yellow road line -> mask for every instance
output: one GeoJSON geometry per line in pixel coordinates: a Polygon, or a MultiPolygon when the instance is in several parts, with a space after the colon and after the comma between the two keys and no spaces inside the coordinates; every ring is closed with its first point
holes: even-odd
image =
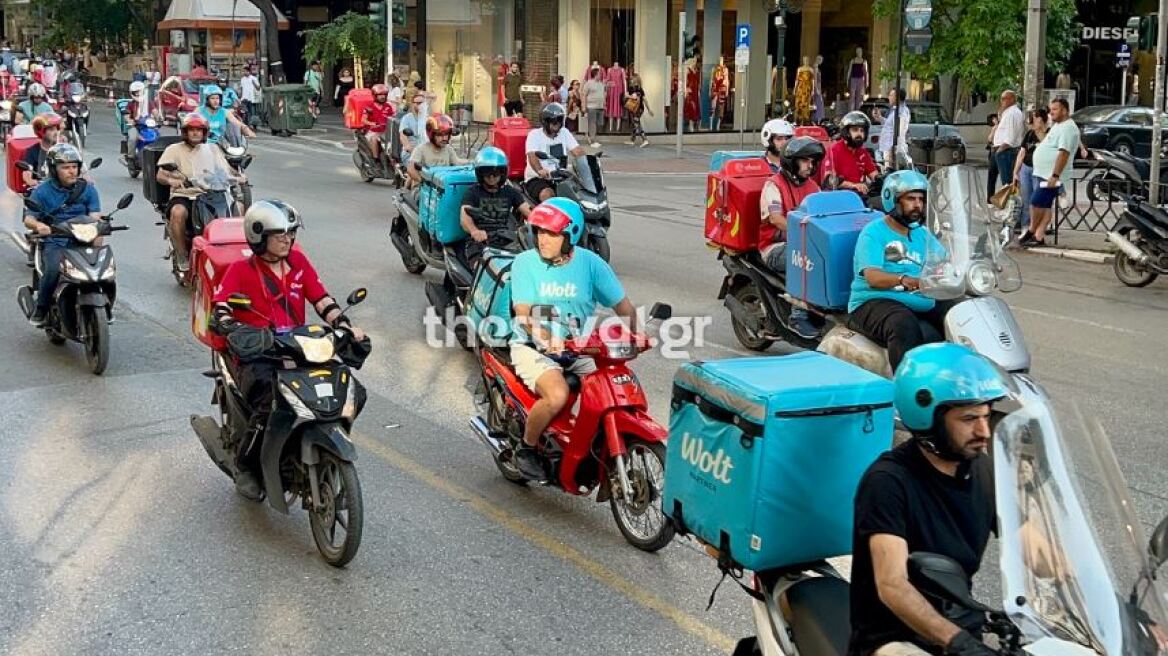
{"type": "Polygon", "coordinates": [[[717,629],[697,619],[663,599],[647,591],[608,568],[540,530],[529,525],[503,508],[457,485],[394,449],[362,435],[353,435],[361,448],[453,499],[463,503],[520,537],[580,569],[601,583],[621,593],[635,603],[655,612],[687,632],[703,640],[715,648],[731,654],[737,642],[717,629]]]}

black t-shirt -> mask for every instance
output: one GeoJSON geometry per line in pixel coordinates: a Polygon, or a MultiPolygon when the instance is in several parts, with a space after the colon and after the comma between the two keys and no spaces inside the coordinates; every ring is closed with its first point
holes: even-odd
{"type": "Polygon", "coordinates": [[[31,147],[25,152],[22,160],[33,167],[33,171],[42,177],[47,176],[47,162],[45,157],[46,151],[39,142],[31,147]]]}
{"type": "Polygon", "coordinates": [[[1034,130],[1028,130],[1024,136],[1021,145],[1025,152],[1023,162],[1027,166],[1033,166],[1033,154],[1038,144],[1041,140],[1037,135],[1034,130]]]}
{"type": "Polygon", "coordinates": [[[478,208],[482,213],[482,217],[472,217],[476,227],[488,233],[490,243],[505,238],[507,242],[511,241],[511,234],[501,234],[512,231],[512,212],[524,203],[523,197],[514,187],[505,184],[492,193],[476,182],[465,193],[462,201],[462,205],[478,208]]]}
{"type": "Polygon", "coordinates": [[[865,655],[890,642],[919,640],[914,632],[880,601],[876,586],[869,539],[874,534],[890,534],[906,539],[909,553],[922,551],[948,556],[961,564],[971,585],[991,533],[997,530],[991,458],[985,455],[959,468],[957,477],[949,477],[932,466],[915,441],[909,441],[882,455],[864,474],[856,494],[853,556],[850,600],[852,632],[849,655],[865,655]]]}

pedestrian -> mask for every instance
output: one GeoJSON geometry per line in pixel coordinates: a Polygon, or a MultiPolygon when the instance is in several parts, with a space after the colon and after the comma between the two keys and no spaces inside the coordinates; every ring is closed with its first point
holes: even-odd
{"type": "Polygon", "coordinates": [[[1023,138],[1018,156],[1013,167],[1013,180],[1019,189],[1021,204],[1020,227],[1024,230],[1028,228],[1030,221],[1030,201],[1035,187],[1033,177],[1033,154],[1037,146],[1046,136],[1048,129],[1048,110],[1044,108],[1037,108],[1028,112],[1027,121],[1029,128],[1023,138]]]}
{"type": "Polygon", "coordinates": [[[584,107],[587,113],[587,120],[586,131],[588,141],[591,147],[596,148],[600,146],[596,136],[603,119],[606,103],[606,88],[605,83],[601,81],[601,69],[595,68],[590,71],[590,79],[584,84],[582,95],[584,107]]]}
{"type": "Polygon", "coordinates": [[[908,128],[911,123],[911,113],[905,103],[905,91],[901,88],[895,88],[889,91],[889,107],[883,114],[883,121],[878,142],[878,148],[883,157],[884,167],[888,169],[899,170],[900,159],[908,154],[907,139],[908,128]],[[897,120],[899,116],[899,126],[894,135],[894,126],[897,120]],[[894,160],[893,144],[896,140],[896,156],[894,160]]]}
{"type": "Polygon", "coordinates": [[[992,155],[996,162],[1001,185],[1005,185],[1010,183],[1019,148],[1026,132],[1026,123],[1023,113],[1017,104],[1017,97],[1015,91],[1007,89],[1000,95],[1000,103],[998,124],[993,136],[992,147],[992,155]]]}
{"type": "Polygon", "coordinates": [[[645,101],[645,95],[640,76],[634,73],[630,76],[624,106],[630,118],[631,135],[627,145],[636,145],[638,136],[642,139],[640,147],[645,147],[650,144],[642,125],[642,116],[647,110],[651,117],[653,113],[645,101]]]}
{"type": "Polygon", "coordinates": [[[566,127],[571,133],[576,134],[579,130],[579,122],[580,118],[583,113],[583,101],[581,91],[581,86],[579,80],[572,80],[569,86],[568,93],[566,127]]]}
{"type": "Polygon", "coordinates": [[[261,89],[255,66],[247,66],[243,76],[240,80],[241,101],[250,124],[255,125],[253,122],[258,116],[256,108],[260,101],[261,89]]]}
{"type": "Polygon", "coordinates": [[[343,67],[338,75],[335,86],[333,103],[335,107],[340,107],[344,102],[345,97],[355,86],[355,77],[349,67],[343,67]]]}
{"type": "Polygon", "coordinates": [[[396,73],[389,76],[389,103],[394,106],[396,112],[400,113],[408,109],[403,105],[404,91],[403,85],[401,80],[396,73]]]}
{"type": "Polygon", "coordinates": [[[1022,234],[1019,244],[1026,248],[1045,245],[1045,231],[1053,216],[1053,204],[1063,190],[1062,177],[1073,163],[1074,155],[1080,147],[1080,129],[1070,117],[1069,106],[1065,98],[1058,97],[1051,100],[1048,109],[1051,126],[1044,139],[1036,146],[1033,158],[1034,191],[1031,201],[1030,221],[1031,229],[1022,234]]]}
{"type": "Polygon", "coordinates": [[[505,78],[505,91],[504,95],[505,99],[504,107],[505,111],[508,116],[515,116],[522,115],[523,109],[523,105],[521,91],[522,78],[519,64],[516,62],[511,62],[508,72],[505,78]]]}
{"type": "Polygon", "coordinates": [[[987,200],[993,196],[1000,175],[998,170],[997,161],[993,154],[993,142],[998,123],[998,114],[992,114],[987,117],[987,122],[989,129],[986,139],[985,147],[989,169],[987,175],[987,200]]]}
{"type": "Polygon", "coordinates": [[[544,103],[557,102],[566,106],[568,102],[568,89],[565,85],[563,76],[559,75],[554,75],[549,82],[549,88],[544,96],[544,103]]]}
{"type": "Polygon", "coordinates": [[[314,60],[311,64],[309,70],[305,72],[304,80],[304,84],[310,87],[312,91],[312,95],[310,99],[310,111],[314,117],[319,115],[319,104],[322,97],[323,77],[320,60],[314,60]]]}

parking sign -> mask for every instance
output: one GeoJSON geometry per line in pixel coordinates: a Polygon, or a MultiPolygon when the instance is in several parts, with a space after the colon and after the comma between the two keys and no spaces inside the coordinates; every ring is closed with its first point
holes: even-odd
{"type": "Polygon", "coordinates": [[[751,26],[748,24],[738,24],[736,31],[736,49],[744,47],[749,48],[750,44],[751,30],[751,26]]]}

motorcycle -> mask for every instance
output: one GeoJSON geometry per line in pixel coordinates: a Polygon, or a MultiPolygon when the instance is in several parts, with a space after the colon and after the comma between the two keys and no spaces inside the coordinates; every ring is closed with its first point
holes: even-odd
{"type": "MultiPolygon", "coordinates": [[[[667,431],[649,416],[644,392],[627,363],[651,347],[647,335],[629,333],[622,324],[610,327],[604,323],[587,335],[568,340],[562,354],[553,356],[564,365],[583,355],[594,358],[598,370],[581,378],[566,372],[570,395],[563,411],[555,417],[538,445],[547,460],[546,483],[573,495],[588,495],[595,489],[597,502],[608,501],[619,530],[630,544],[649,553],[662,549],[673,539],[675,529],[661,509],[667,431]]],[[[509,345],[494,346],[481,341],[475,346],[483,380],[475,401],[483,414],[471,420],[472,431],[488,447],[496,466],[507,481],[523,486],[530,482],[513,461],[514,451],[521,443],[527,416],[537,399],[510,367],[509,345]]],[[[657,303],[650,312],[650,319],[665,320],[671,316],[671,307],[657,303]]],[[[533,317],[552,317],[553,307],[532,307],[533,317]]]]}
{"type": "Polygon", "coordinates": [[[89,115],[90,111],[87,102],[87,91],[84,85],[78,81],[69,84],[63,103],[64,115],[64,134],[68,141],[80,149],[84,149],[87,135],[89,115]]]}
{"type": "Polygon", "coordinates": [[[428,266],[440,270],[445,268],[445,255],[443,246],[428,231],[421,228],[419,198],[421,186],[410,189],[400,188],[395,192],[392,202],[397,210],[397,215],[391,222],[390,238],[393,245],[398,250],[407,271],[412,274],[421,274],[428,266]]]}
{"type": "MultiPolygon", "coordinates": [[[[260,439],[260,475],[269,506],[286,515],[298,496],[308,513],[312,536],[322,557],[330,566],[343,567],[356,555],[363,531],[363,501],[354,462],[357,456],[349,431],[366,402],[366,390],[352,375],[351,369],[360,369],[372,349],[368,338],[358,342],[348,328],[309,324],[284,333],[247,326],[237,328],[227,339],[229,354],[245,359],[261,359],[284,364],[275,375],[276,394],[266,425],[260,426],[251,421],[254,415],[237,383],[231,356],[221,351],[212,351],[212,370],[206,374],[215,381],[212,403],[218,407],[219,417],[191,415],[191,425],[203,446],[218,468],[233,479],[237,471],[235,452],[260,439]]],[[[236,311],[253,312],[250,299],[237,293],[227,301],[236,311]]],[[[345,312],[366,298],[366,290],[360,288],[348,296],[345,312]]]]}
{"type": "Polygon", "coordinates": [[[0,100],[0,142],[5,142],[14,125],[15,109],[15,104],[11,99],[0,100]]]}
{"type": "Polygon", "coordinates": [[[133,147],[133,153],[129,152],[129,144],[123,141],[126,151],[122,156],[122,160],[131,178],[136,178],[141,174],[143,166],[142,157],[142,150],[156,141],[159,135],[157,122],[152,116],[137,121],[136,126],[138,136],[133,147]]]}
{"type": "MultiPolygon", "coordinates": [[[[1088,199],[1094,202],[1120,202],[1127,196],[1132,195],[1142,198],[1148,198],[1148,186],[1150,179],[1151,163],[1149,158],[1138,158],[1131,154],[1098,149],[1090,150],[1090,157],[1102,166],[1102,172],[1092,176],[1088,182],[1087,191],[1088,199]]],[[[1160,180],[1168,179],[1168,144],[1161,150],[1163,157],[1160,164],[1160,180]]]]}
{"type": "MultiPolygon", "coordinates": [[[[354,130],[356,146],[353,156],[353,162],[359,174],[366,183],[370,183],[375,179],[386,179],[391,180],[395,188],[403,188],[406,176],[402,159],[400,139],[397,135],[397,121],[391,119],[386,131],[382,133],[379,140],[380,150],[379,156],[375,157],[366,137],[366,129],[354,130]]],[[[407,127],[405,136],[412,137],[414,132],[407,127]]]]}
{"type": "MultiPolygon", "coordinates": [[[[226,171],[218,170],[208,172],[194,180],[183,176],[186,186],[197,190],[201,193],[192,201],[189,221],[194,234],[202,234],[208,224],[214,220],[232,216],[231,178],[226,171]]],[[[171,238],[167,203],[163,203],[154,207],[161,217],[155,224],[163,227],[163,239],[166,245],[166,252],[163,258],[171,261],[172,274],[179,286],[188,287],[192,285],[195,272],[188,268],[185,272],[180,270],[171,238]]],[[[178,165],[171,163],[159,165],[159,169],[173,173],[178,171],[178,165]]]]}
{"type": "Polygon", "coordinates": [[[1107,239],[1118,248],[1113,264],[1115,275],[1124,284],[1131,287],[1145,287],[1162,274],[1168,274],[1168,212],[1133,195],[1126,199],[1126,206],[1123,214],[1112,230],[1107,233],[1107,239]]]}
{"type": "MultiPolygon", "coordinates": [[[[607,262],[610,258],[610,247],[607,237],[607,231],[611,226],[611,214],[599,159],[599,155],[589,154],[576,158],[573,162],[572,170],[567,169],[567,157],[557,157],[544,153],[536,153],[541,160],[558,162],[558,167],[549,174],[555,188],[555,196],[568,198],[580,204],[585,218],[585,233],[581,238],[580,245],[594,252],[607,262]]],[[[526,194],[526,188],[521,186],[524,196],[533,207],[540,203],[526,194]]]]}
{"type": "MultiPolygon", "coordinates": [[[[115,211],[100,219],[84,215],[51,226],[53,236],[69,238],[69,244],[60,264],[60,274],[53,296],[54,301],[46,318],[44,329],[51,343],[62,346],[68,339],[84,345],[87,363],[93,374],[102,375],[109,362],[109,339],[108,326],[112,319],[112,306],[116,297],[116,266],[111,248],[107,244],[94,245],[99,238],[129,228],[112,224],[113,215],[132,204],[133,194],[128,193],[119,200],[115,211]]],[[[36,263],[33,270],[31,284],[20,287],[17,292],[17,302],[27,319],[35,309],[34,293],[44,272],[41,242],[43,238],[34,232],[25,236],[36,263]]],[[[42,213],[46,210],[27,197],[23,203],[30,211],[42,213]]]]}
{"type": "MultiPolygon", "coordinates": [[[[1168,594],[1156,570],[1168,559],[1168,516],[1162,520],[1146,543],[1126,485],[1106,436],[1075,425],[1059,425],[1048,403],[1024,400],[998,423],[993,439],[1002,598],[1002,608],[992,608],[975,600],[965,582],[965,574],[957,562],[938,554],[912,553],[907,564],[910,581],[950,621],[980,625],[982,633],[997,636],[995,653],[1011,656],[1054,654],[1114,656],[1154,656],[1168,650],[1168,617],[1163,606],[1168,594]]],[[[826,561],[782,570],[751,573],[745,589],[753,598],[752,609],[757,636],[739,642],[735,655],[790,656],[843,656],[849,639],[849,583],[826,561]]]]}
{"type": "MultiPolygon", "coordinates": [[[[247,138],[238,131],[228,131],[218,144],[232,170],[235,175],[242,177],[254,159],[253,155],[249,154],[247,138]]],[[[232,184],[232,195],[234,199],[238,215],[243,216],[252,203],[252,191],[250,182],[246,181],[232,184]]]]}

